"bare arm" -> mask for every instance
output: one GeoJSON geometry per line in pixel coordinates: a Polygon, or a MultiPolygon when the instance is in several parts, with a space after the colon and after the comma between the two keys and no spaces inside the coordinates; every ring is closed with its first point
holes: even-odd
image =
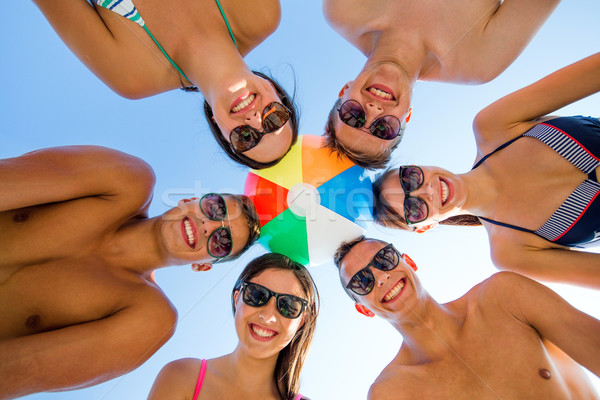
{"type": "Polygon", "coordinates": [[[544,116],[576,101],[600,91],[600,52],[561,69],[522,89],[508,95],[498,100],[479,112],[474,121],[474,130],[478,145],[489,142],[500,143],[524,133],[521,123],[527,123],[537,118],[544,116]]]}
{"type": "Polygon", "coordinates": [[[517,274],[507,273],[500,273],[491,278],[500,281],[498,297],[502,299],[501,305],[518,320],[536,330],[541,338],[549,340],[581,365],[585,367],[598,376],[600,376],[600,321],[576,309],[554,292],[545,286],[534,281],[517,274]],[[507,290],[512,294],[506,297],[507,290]]]}
{"type": "Polygon", "coordinates": [[[148,396],[148,400],[182,400],[191,399],[194,393],[197,380],[201,365],[201,360],[188,358],[174,361],[164,366],[161,370],[156,379],[148,396]]]}
{"type": "Polygon", "coordinates": [[[129,307],[103,319],[47,332],[4,341],[0,343],[0,399],[8,399],[42,391],[57,390],[68,390],[91,386],[119,376],[136,368],[146,360],[172,336],[176,321],[176,311],[163,301],[147,302],[143,305],[129,307]]]}
{"type": "Polygon", "coordinates": [[[70,146],[38,150],[15,158],[0,160],[0,212],[19,208],[92,196],[114,196],[123,195],[121,200],[143,204],[149,201],[154,184],[154,174],[149,165],[139,158],[111,149],[94,146],[70,146]]]}

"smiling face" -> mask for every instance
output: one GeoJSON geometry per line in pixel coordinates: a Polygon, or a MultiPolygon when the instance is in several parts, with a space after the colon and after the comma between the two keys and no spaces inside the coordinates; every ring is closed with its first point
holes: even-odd
{"type": "Polygon", "coordinates": [[[334,125],[337,139],[347,147],[359,153],[373,156],[385,152],[387,148],[396,145],[399,139],[389,140],[380,139],[366,132],[374,120],[385,115],[391,115],[396,117],[404,124],[410,112],[411,93],[414,82],[410,82],[401,68],[392,62],[383,64],[367,65],[354,81],[348,82],[340,92],[340,105],[349,100],[354,100],[361,104],[366,116],[366,122],[362,129],[352,127],[345,124],[336,116],[334,125]]]}
{"type": "MultiPolygon", "coordinates": [[[[241,250],[248,240],[250,233],[247,220],[242,212],[241,206],[236,199],[227,195],[223,195],[227,208],[227,215],[223,221],[212,221],[200,209],[200,199],[181,201],[179,205],[163,214],[161,218],[159,231],[161,243],[171,263],[176,264],[182,264],[194,262],[208,262],[216,260],[209,254],[207,243],[212,233],[216,230],[223,227],[228,228],[231,234],[233,243],[231,254],[235,254],[241,250]]],[[[214,249],[210,252],[214,254],[218,251],[214,249]]]]}
{"type": "MultiPolygon", "coordinates": [[[[374,278],[373,289],[367,295],[359,295],[352,292],[353,297],[360,303],[367,307],[377,315],[388,320],[396,320],[403,314],[413,309],[420,300],[426,293],[423,289],[415,273],[402,257],[398,257],[398,266],[388,271],[382,271],[370,265],[369,269],[374,278]]],[[[342,283],[345,287],[353,276],[369,265],[378,252],[386,247],[387,243],[376,240],[366,239],[355,245],[342,259],[340,265],[340,275],[342,283]]]]}
{"type": "MultiPolygon", "coordinates": [[[[276,307],[276,299],[273,295],[263,307],[255,307],[244,304],[241,291],[236,291],[234,295],[235,313],[235,327],[240,342],[238,347],[252,357],[262,359],[278,356],[279,352],[288,345],[304,321],[304,314],[295,319],[284,318],[276,307]]],[[[249,279],[249,281],[263,286],[276,293],[289,294],[305,299],[307,297],[293,271],[273,268],[268,268],[249,279]]]]}
{"type": "MultiPolygon", "coordinates": [[[[410,225],[416,228],[441,221],[450,217],[461,213],[461,207],[465,204],[466,194],[464,184],[459,176],[441,168],[426,166],[419,167],[423,173],[423,180],[421,185],[409,193],[411,197],[415,197],[424,201],[427,205],[426,211],[418,212],[415,206],[413,216],[416,221],[425,218],[421,221],[410,225]]],[[[401,218],[406,219],[405,208],[405,191],[402,186],[399,174],[399,169],[393,169],[384,177],[381,188],[381,195],[383,199],[401,218]]],[[[411,189],[411,184],[405,180],[404,186],[411,189]]],[[[413,188],[419,184],[413,184],[413,188]]],[[[418,199],[412,202],[418,203],[418,199]]]]}
{"type": "MultiPolygon", "coordinates": [[[[230,133],[234,128],[244,125],[250,126],[258,131],[263,132],[263,111],[268,104],[282,101],[274,86],[267,80],[251,73],[241,77],[227,87],[211,106],[215,123],[217,124],[225,140],[229,142],[230,133]]],[[[242,152],[241,154],[260,163],[267,163],[283,157],[289,149],[293,140],[293,131],[291,122],[289,119],[283,127],[264,135],[256,146],[249,150],[242,152]]]]}

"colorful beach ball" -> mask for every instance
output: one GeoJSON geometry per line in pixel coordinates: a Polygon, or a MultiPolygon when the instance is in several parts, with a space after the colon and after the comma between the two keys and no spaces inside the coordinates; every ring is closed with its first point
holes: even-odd
{"type": "Polygon", "coordinates": [[[261,170],[251,170],[246,180],[244,194],[252,198],[260,218],[261,232],[258,242],[270,251],[281,253],[302,264],[316,266],[332,260],[334,253],[342,242],[352,240],[364,234],[366,222],[372,220],[372,183],[364,170],[347,160],[340,160],[327,149],[321,148],[323,137],[311,135],[302,135],[283,160],[273,167],[261,170]]]}

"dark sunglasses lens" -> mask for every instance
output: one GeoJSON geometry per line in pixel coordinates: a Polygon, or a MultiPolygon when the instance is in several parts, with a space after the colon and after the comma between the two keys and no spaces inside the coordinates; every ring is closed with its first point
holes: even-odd
{"type": "Polygon", "coordinates": [[[348,284],[348,288],[358,295],[365,295],[371,292],[374,286],[374,278],[372,274],[369,270],[365,268],[356,273],[352,278],[348,284]]]}
{"type": "Polygon", "coordinates": [[[224,220],[227,214],[227,210],[225,201],[221,195],[213,193],[211,193],[202,197],[200,204],[201,209],[205,216],[212,220],[216,221],[220,221],[224,220]]]}
{"type": "Polygon", "coordinates": [[[252,283],[248,283],[244,291],[243,296],[243,301],[247,304],[254,307],[260,307],[266,304],[270,300],[271,295],[267,289],[261,286],[252,283]]]}
{"type": "Polygon", "coordinates": [[[209,254],[213,257],[217,258],[221,258],[225,257],[231,253],[232,249],[232,241],[231,234],[228,228],[222,227],[212,232],[209,238],[207,243],[208,249],[209,254]]]}
{"type": "Polygon", "coordinates": [[[243,152],[249,150],[257,145],[261,137],[260,133],[253,128],[247,125],[235,127],[231,132],[230,137],[230,141],[232,146],[236,152],[243,152]]]}
{"type": "Polygon", "coordinates": [[[401,185],[406,192],[411,192],[419,188],[423,183],[424,178],[422,170],[420,168],[412,166],[405,167],[400,167],[400,179],[401,185]]]}
{"type": "Polygon", "coordinates": [[[290,114],[287,108],[278,102],[274,102],[267,105],[263,111],[262,122],[264,133],[267,133],[275,131],[283,127],[290,117],[290,114]]]}
{"type": "Polygon", "coordinates": [[[382,139],[387,140],[391,140],[395,138],[400,130],[400,121],[395,116],[387,115],[374,121],[370,128],[370,132],[375,136],[382,139]]]}
{"type": "Polygon", "coordinates": [[[288,318],[292,319],[297,318],[300,314],[302,310],[302,302],[297,298],[290,295],[280,295],[277,301],[277,306],[278,310],[282,316],[288,318]]]}
{"type": "Polygon", "coordinates": [[[386,246],[377,253],[373,259],[373,266],[378,269],[384,271],[388,271],[392,270],[398,266],[399,260],[399,254],[395,248],[391,246],[386,246]]]}
{"type": "Polygon", "coordinates": [[[417,197],[409,197],[404,200],[404,204],[405,218],[408,223],[417,223],[422,221],[426,219],[428,215],[428,207],[426,203],[421,199],[417,197]]]}
{"type": "Polygon", "coordinates": [[[352,127],[357,128],[363,127],[365,125],[366,119],[365,113],[361,105],[357,102],[353,100],[348,100],[342,104],[339,110],[339,116],[341,121],[345,124],[352,127]]]}

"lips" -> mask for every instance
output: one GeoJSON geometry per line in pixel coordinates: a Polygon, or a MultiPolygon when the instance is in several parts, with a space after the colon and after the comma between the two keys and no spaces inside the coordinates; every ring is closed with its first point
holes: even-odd
{"type": "Polygon", "coordinates": [[[451,184],[447,181],[441,178],[439,178],[440,187],[440,191],[441,205],[443,206],[448,203],[448,202],[453,196],[453,192],[451,184]]]}
{"type": "Polygon", "coordinates": [[[266,342],[271,340],[278,335],[278,332],[274,330],[252,323],[249,323],[249,330],[252,337],[256,340],[266,342]]]}
{"type": "Polygon", "coordinates": [[[368,93],[379,100],[386,101],[395,101],[396,99],[392,90],[388,87],[380,84],[376,84],[371,86],[367,88],[368,93]]]}
{"type": "Polygon", "coordinates": [[[232,105],[230,111],[232,113],[238,113],[246,111],[252,108],[253,103],[256,98],[256,94],[252,93],[248,93],[236,99],[236,100],[232,105]]]}
{"type": "Polygon", "coordinates": [[[181,223],[181,231],[184,241],[189,247],[193,249],[198,241],[198,233],[197,228],[195,224],[192,220],[187,217],[184,217],[181,223]]]}
{"type": "Polygon", "coordinates": [[[383,297],[381,301],[383,303],[388,303],[393,301],[400,297],[401,293],[402,293],[406,283],[406,278],[402,278],[392,287],[386,293],[383,297]]]}

